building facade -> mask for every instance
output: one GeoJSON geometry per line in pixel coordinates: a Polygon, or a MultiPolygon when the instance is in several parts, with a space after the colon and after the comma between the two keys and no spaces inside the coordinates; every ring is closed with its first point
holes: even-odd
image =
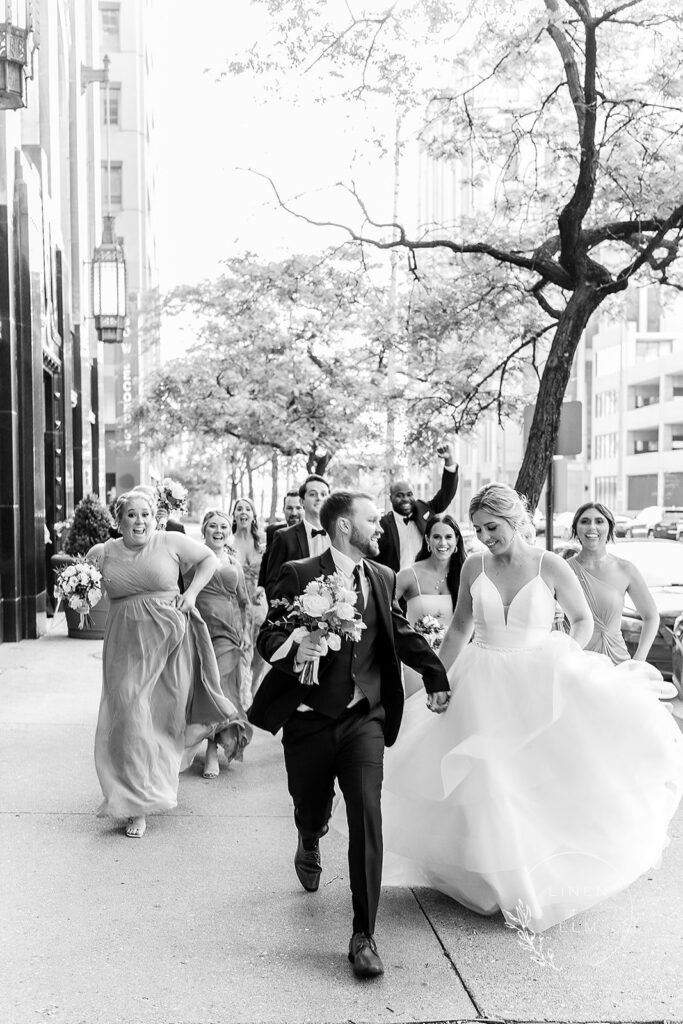
{"type": "Polygon", "coordinates": [[[108,499],[139,483],[149,483],[151,470],[147,457],[140,452],[136,429],[129,415],[151,372],[158,367],[160,356],[157,253],[154,226],[154,199],[155,195],[153,61],[151,49],[153,9],[152,0],[98,0],[98,43],[101,54],[109,59],[109,88],[101,90],[103,146],[100,175],[102,208],[113,215],[117,234],[122,239],[126,258],[128,326],[122,344],[107,346],[104,353],[105,482],[108,499]]]}
{"type": "MultiPolygon", "coordinates": [[[[0,110],[0,642],[39,636],[52,609],[53,574],[49,557],[59,549],[59,527],[83,495],[93,491],[105,499],[106,465],[103,397],[119,382],[103,373],[121,357],[105,353],[92,317],[91,280],[93,257],[103,232],[102,165],[107,158],[103,100],[105,72],[103,63],[102,26],[106,12],[123,5],[87,0],[25,0],[30,29],[24,107],[0,110]]],[[[137,297],[138,281],[148,284],[137,264],[154,263],[147,236],[131,245],[131,288],[137,297]]],[[[116,222],[116,229],[128,250],[128,222],[116,222]]],[[[140,303],[130,318],[139,337],[140,303]]],[[[131,8],[146,8],[145,0],[131,0],[131,8]]],[[[133,107],[141,102],[130,94],[133,107]]],[[[137,171],[144,180],[145,167],[137,171]]]]}

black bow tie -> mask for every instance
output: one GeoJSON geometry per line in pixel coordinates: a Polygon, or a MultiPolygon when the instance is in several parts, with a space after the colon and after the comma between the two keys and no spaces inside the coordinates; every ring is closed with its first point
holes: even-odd
{"type": "Polygon", "coordinates": [[[407,525],[411,522],[415,521],[416,519],[415,513],[411,513],[410,515],[403,517],[403,522],[407,525]]]}
{"type": "Polygon", "coordinates": [[[311,537],[315,537],[319,535],[321,536],[325,536],[327,532],[323,529],[312,529],[311,532],[311,537]]]}

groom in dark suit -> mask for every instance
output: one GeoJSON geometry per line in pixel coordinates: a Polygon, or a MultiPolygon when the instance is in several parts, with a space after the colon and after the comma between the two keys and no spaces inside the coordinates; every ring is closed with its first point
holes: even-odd
{"type": "Polygon", "coordinates": [[[348,955],[356,977],[369,978],[384,973],[373,935],[380,892],[382,864],[381,793],[384,748],[395,741],[401,721],[404,698],[400,667],[401,660],[422,674],[431,710],[444,711],[448,701],[448,684],[444,668],[423,637],[412,631],[395,601],[395,573],[374,563],[381,531],[378,510],[366,493],[335,491],[323,504],[320,517],[332,546],[321,555],[285,564],[272,597],[293,601],[314,578],[341,572],[348,590],[355,590],[355,603],[366,627],[359,642],[342,640],[339,652],[327,651],[326,644],[307,634],[297,644],[280,608],[272,606],[257,640],[258,651],[272,665],[247,714],[252,724],[276,733],[280,728],[298,838],[294,864],[299,881],[308,892],[317,891],[322,870],[318,840],[328,831],[336,778],[344,797],[349,829],[349,869],[354,921],[348,955]],[[319,660],[319,685],[301,685],[298,676],[305,663],[319,660]]]}
{"type": "Polygon", "coordinates": [[[454,460],[452,448],[447,442],[441,442],[437,447],[437,454],[444,462],[440,488],[431,500],[425,501],[415,499],[412,486],[405,480],[394,481],[390,488],[390,500],[392,507],[380,520],[383,532],[379,542],[379,552],[377,560],[397,572],[413,564],[422,544],[426,523],[431,515],[445,511],[455,495],[458,484],[458,467],[454,460]]]}

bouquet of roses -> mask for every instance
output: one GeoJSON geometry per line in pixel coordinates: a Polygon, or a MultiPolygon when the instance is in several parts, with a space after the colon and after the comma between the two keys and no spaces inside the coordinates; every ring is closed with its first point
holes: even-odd
{"type": "Polygon", "coordinates": [[[433,615],[426,614],[416,621],[413,627],[415,631],[424,637],[433,650],[438,650],[443,640],[445,632],[445,626],[441,620],[433,615]]]}
{"type": "Polygon", "coordinates": [[[83,555],[78,555],[75,563],[67,566],[61,570],[56,579],[54,594],[57,600],[56,611],[63,600],[74,610],[80,613],[79,629],[83,629],[85,623],[90,625],[89,613],[91,608],[99,602],[102,596],[102,575],[95,565],[87,561],[83,555]]]}
{"type": "Polygon", "coordinates": [[[165,477],[161,483],[157,485],[157,499],[158,509],[164,510],[167,514],[173,511],[179,511],[183,513],[187,511],[187,489],[179,482],[169,477],[165,477]]]}
{"type": "MultiPolygon", "coordinates": [[[[317,577],[307,585],[302,594],[296,597],[291,603],[284,600],[273,601],[272,606],[282,605],[287,614],[280,624],[294,626],[293,637],[298,643],[307,635],[322,640],[323,656],[330,650],[340,651],[342,640],[359,641],[365,626],[359,612],[355,609],[358,593],[346,586],[344,578],[340,573],[317,577]]],[[[301,683],[308,685],[318,685],[318,660],[305,663],[300,678],[301,683]]]]}

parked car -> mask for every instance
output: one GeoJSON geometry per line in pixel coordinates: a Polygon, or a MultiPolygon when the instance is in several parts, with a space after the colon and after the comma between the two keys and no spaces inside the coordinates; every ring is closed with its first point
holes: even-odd
{"type": "Polygon", "coordinates": [[[536,530],[537,535],[544,535],[546,531],[546,517],[544,512],[537,508],[534,512],[532,518],[533,524],[536,530]]]}
{"type": "Polygon", "coordinates": [[[470,554],[476,551],[485,549],[478,539],[474,528],[470,522],[457,522],[462,536],[466,554],[470,554]]]}
{"type": "Polygon", "coordinates": [[[558,537],[563,540],[569,540],[571,537],[571,526],[573,521],[574,513],[568,511],[555,514],[553,522],[553,529],[554,537],[558,537]]]}
{"type": "Polygon", "coordinates": [[[675,621],[672,634],[673,649],[672,658],[672,680],[677,687],[679,699],[683,699],[683,613],[675,621]]]}
{"type": "Polygon", "coordinates": [[[661,519],[653,526],[653,536],[656,538],[680,541],[683,536],[683,508],[679,507],[666,507],[662,509],[661,519]]]}
{"type": "Polygon", "coordinates": [[[660,521],[663,508],[662,506],[649,506],[633,514],[633,523],[626,529],[625,536],[635,539],[648,537],[652,537],[655,524],[660,521]]]}
{"type": "MultiPolygon", "coordinates": [[[[656,603],[660,616],[660,628],[651,649],[647,660],[661,671],[665,679],[671,679],[673,672],[673,641],[672,634],[676,622],[683,613],[683,546],[669,540],[636,541],[625,540],[619,544],[618,555],[634,563],[641,573],[656,603]]],[[[622,635],[632,656],[635,651],[640,637],[641,619],[626,594],[621,624],[622,635]]]]}
{"type": "Polygon", "coordinates": [[[636,523],[636,520],[628,514],[622,513],[614,513],[615,523],[615,528],[614,532],[616,537],[621,538],[631,536],[630,531],[636,523]]]}

